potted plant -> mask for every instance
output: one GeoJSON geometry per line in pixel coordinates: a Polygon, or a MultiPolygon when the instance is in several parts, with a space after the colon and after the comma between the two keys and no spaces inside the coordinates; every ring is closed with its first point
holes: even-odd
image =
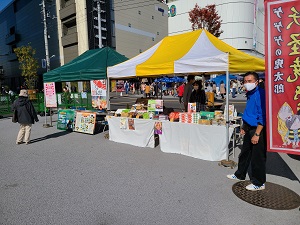
{"type": "Polygon", "coordinates": [[[35,88],[37,79],[38,78],[37,71],[39,67],[38,62],[38,61],[34,56],[36,52],[36,50],[29,44],[26,46],[21,46],[17,48],[14,49],[14,53],[15,52],[19,62],[19,69],[23,72],[20,74],[24,77],[28,90],[29,98],[32,99],[36,98],[36,92],[35,88]]]}

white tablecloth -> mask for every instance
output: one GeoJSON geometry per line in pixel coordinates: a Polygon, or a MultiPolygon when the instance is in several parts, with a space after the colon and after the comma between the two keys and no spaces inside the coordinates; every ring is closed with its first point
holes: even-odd
{"type": "Polygon", "coordinates": [[[109,140],[121,143],[129,144],[140,147],[148,147],[155,148],[154,133],[154,125],[155,121],[151,120],[138,119],[134,119],[135,130],[124,129],[120,129],[120,121],[121,117],[113,117],[106,119],[108,120],[109,128],[109,140]]]}
{"type": "MultiPolygon", "coordinates": [[[[194,124],[188,124],[175,122],[163,121],[162,128],[162,133],[159,138],[160,138],[160,145],[161,151],[168,153],[175,153],[182,154],[188,156],[205,160],[214,161],[219,161],[227,158],[226,150],[227,152],[226,143],[226,126],[214,126],[194,124]]],[[[230,127],[229,132],[229,137],[231,137],[234,129],[230,127]]]]}

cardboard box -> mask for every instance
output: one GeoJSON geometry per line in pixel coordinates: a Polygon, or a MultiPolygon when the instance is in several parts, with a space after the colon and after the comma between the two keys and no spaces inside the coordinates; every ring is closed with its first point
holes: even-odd
{"type": "Polygon", "coordinates": [[[212,125],[212,120],[203,119],[199,119],[199,122],[198,123],[202,125],[212,125]]]}

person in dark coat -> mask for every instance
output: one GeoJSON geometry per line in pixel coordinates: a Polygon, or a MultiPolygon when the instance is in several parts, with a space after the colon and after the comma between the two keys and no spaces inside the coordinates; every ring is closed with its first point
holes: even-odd
{"type": "Polygon", "coordinates": [[[193,90],[190,97],[189,102],[191,103],[195,103],[196,101],[196,112],[205,111],[206,96],[205,92],[202,88],[202,83],[198,81],[195,81],[193,85],[193,90]]]}
{"type": "Polygon", "coordinates": [[[19,98],[15,100],[13,104],[12,105],[12,110],[16,110],[18,117],[17,115],[18,122],[20,125],[20,129],[17,137],[16,144],[20,144],[24,142],[29,145],[32,124],[39,121],[35,110],[32,103],[28,98],[28,94],[27,90],[23,89],[21,90],[20,91],[19,98]]]}
{"type": "Polygon", "coordinates": [[[186,113],[188,110],[188,103],[190,99],[191,94],[193,90],[193,84],[195,81],[195,76],[193,75],[188,75],[187,80],[188,81],[184,88],[183,99],[185,111],[186,113]]]}

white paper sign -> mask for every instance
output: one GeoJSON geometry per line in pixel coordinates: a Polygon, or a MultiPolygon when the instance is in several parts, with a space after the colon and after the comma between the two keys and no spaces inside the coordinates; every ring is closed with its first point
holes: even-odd
{"type": "Polygon", "coordinates": [[[46,105],[46,107],[57,107],[56,93],[55,88],[55,83],[53,82],[47,82],[49,83],[44,83],[44,93],[46,105]]]}

